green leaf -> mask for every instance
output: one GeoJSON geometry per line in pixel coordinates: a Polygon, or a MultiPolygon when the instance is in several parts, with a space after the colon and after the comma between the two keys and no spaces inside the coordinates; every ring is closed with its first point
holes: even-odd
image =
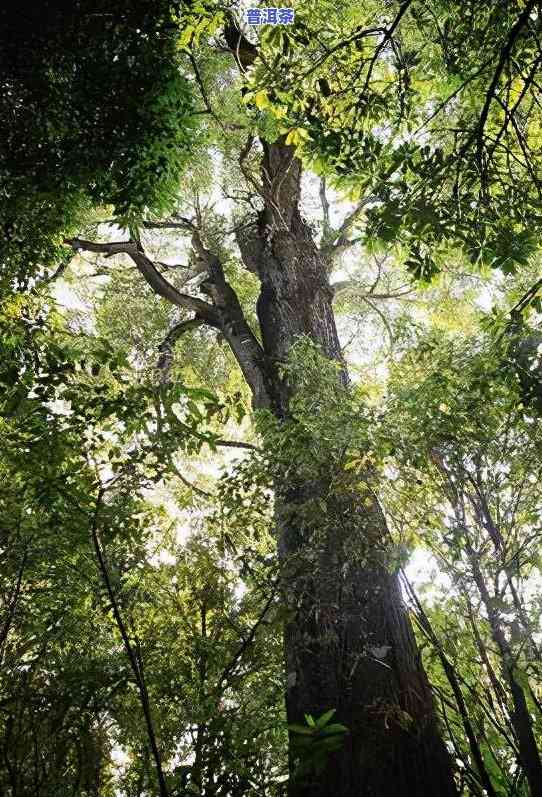
{"type": "Polygon", "coordinates": [[[288,728],[292,733],[304,735],[312,736],[314,735],[314,731],[312,728],[298,724],[288,724],[288,728]]]}
{"type": "Polygon", "coordinates": [[[326,725],[336,712],[335,708],[330,709],[320,716],[316,722],[316,727],[321,730],[326,725]]]}
{"type": "Polygon", "coordinates": [[[348,727],[344,725],[339,723],[334,724],[326,726],[328,727],[323,728],[322,733],[326,735],[335,734],[341,734],[348,733],[349,731],[348,727]]]}

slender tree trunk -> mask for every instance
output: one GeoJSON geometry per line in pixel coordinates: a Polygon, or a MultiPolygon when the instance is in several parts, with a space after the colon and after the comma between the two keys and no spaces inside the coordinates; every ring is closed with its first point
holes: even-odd
{"type": "MultiPolygon", "coordinates": [[[[290,797],[411,797],[445,797],[456,793],[447,752],[439,734],[431,691],[419,657],[410,621],[402,600],[397,574],[386,567],[387,524],[373,495],[366,503],[347,475],[316,473],[308,482],[290,470],[287,482],[277,486],[276,507],[283,589],[289,615],[284,632],[287,688],[286,703],[289,723],[303,722],[306,712],[317,716],[334,707],[337,720],[350,728],[341,750],[330,755],[323,773],[291,782],[290,797]]],[[[307,336],[328,358],[339,363],[337,379],[347,392],[347,375],[340,348],[332,306],[326,259],[318,250],[299,210],[301,167],[289,146],[264,144],[263,179],[266,203],[249,248],[245,239],[241,249],[249,266],[256,265],[262,285],[257,307],[270,387],[269,405],[279,419],[287,419],[291,389],[278,376],[277,364],[284,361],[299,336],[307,336]]]]}
{"type": "Polygon", "coordinates": [[[434,647],[441,662],[444,672],[449,683],[456,703],[457,711],[461,719],[475,768],[474,773],[479,781],[487,797],[497,797],[491,779],[487,770],[474,727],[471,722],[468,710],[456,672],[455,667],[448,658],[441,643],[430,622],[417,596],[405,575],[404,582],[406,583],[409,596],[415,602],[417,621],[424,634],[434,647]]]}
{"type": "Polygon", "coordinates": [[[91,524],[91,535],[98,562],[99,570],[112,606],[112,612],[124,645],[135,680],[145,721],[147,734],[155,765],[160,797],[170,797],[162,764],[161,755],[156,736],[142,662],[138,647],[134,647],[129,637],[127,628],[124,622],[111,580],[99,537],[98,525],[104,492],[101,487],[97,494],[95,509],[91,524]]]}
{"type": "MultiPolygon", "coordinates": [[[[519,762],[527,780],[532,797],[542,797],[542,762],[537,745],[525,692],[518,679],[517,660],[503,630],[499,612],[492,597],[488,589],[480,564],[480,553],[474,548],[470,537],[466,509],[466,499],[473,509],[476,522],[480,528],[485,530],[494,546],[496,559],[502,561],[503,538],[491,515],[479,471],[475,481],[464,468],[461,477],[475,488],[475,499],[453,480],[441,454],[434,448],[432,459],[444,478],[447,496],[454,510],[456,521],[463,534],[463,544],[470,564],[472,576],[477,588],[488,619],[492,639],[497,647],[503,679],[508,686],[513,708],[510,714],[510,724],[517,741],[519,752],[519,762]]],[[[465,593],[466,602],[476,643],[505,717],[508,713],[500,683],[494,673],[478,631],[470,606],[469,596],[465,593]]],[[[509,586],[513,587],[509,568],[503,563],[503,570],[509,579],[509,586]]]]}
{"type": "Polygon", "coordinates": [[[507,683],[510,691],[513,707],[510,718],[518,743],[522,767],[527,779],[532,797],[542,797],[542,763],[533,730],[533,723],[524,690],[517,677],[517,670],[515,657],[503,631],[499,615],[488,591],[483,574],[480,567],[477,555],[469,542],[467,546],[467,552],[471,565],[474,580],[478,589],[488,617],[492,637],[498,649],[503,676],[507,683]]]}

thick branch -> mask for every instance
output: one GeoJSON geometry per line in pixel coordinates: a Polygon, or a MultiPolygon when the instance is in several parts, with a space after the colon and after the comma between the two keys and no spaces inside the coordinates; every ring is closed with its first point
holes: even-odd
{"type": "Polygon", "coordinates": [[[147,282],[156,293],[179,307],[195,312],[204,321],[213,326],[218,326],[218,317],[213,306],[200,299],[180,292],[167,280],[163,277],[154,264],[138,247],[138,243],[131,241],[123,242],[101,243],[90,242],[82,239],[75,238],[73,239],[65,239],[64,243],[68,244],[76,251],[83,250],[103,254],[107,257],[119,254],[128,254],[136,265],[138,269],[147,282]]]}
{"type": "Polygon", "coordinates": [[[206,264],[209,277],[200,287],[212,296],[214,308],[218,315],[221,329],[252,391],[254,407],[269,407],[270,399],[264,351],[246,320],[237,295],[226,279],[220,260],[204,246],[197,230],[191,239],[194,249],[201,260],[206,264]]]}
{"type": "Polygon", "coordinates": [[[176,218],[178,219],[174,219],[158,222],[144,221],[142,226],[148,229],[180,229],[191,232],[193,227],[189,221],[176,218]]]}
{"type": "Polygon", "coordinates": [[[64,240],[76,251],[83,250],[103,254],[108,257],[118,254],[128,254],[154,292],[176,305],[195,313],[197,319],[222,331],[235,357],[252,392],[255,407],[267,407],[270,403],[267,375],[263,350],[247,322],[236,294],[225,278],[221,263],[213,253],[206,249],[195,226],[190,222],[193,231],[192,242],[194,250],[206,268],[208,276],[201,286],[212,298],[213,304],[180,292],[162,276],[152,261],[146,256],[137,242],[132,241],[105,243],[96,243],[76,238],[64,240]]]}

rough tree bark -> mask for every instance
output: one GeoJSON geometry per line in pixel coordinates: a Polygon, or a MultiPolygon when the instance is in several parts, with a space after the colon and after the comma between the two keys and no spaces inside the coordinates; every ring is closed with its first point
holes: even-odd
{"type": "MultiPolygon", "coordinates": [[[[302,723],[306,712],[317,716],[334,707],[337,720],[350,728],[340,752],[331,754],[323,774],[290,783],[290,797],[450,797],[456,793],[449,758],[439,732],[430,688],[422,666],[407,611],[403,603],[397,575],[386,566],[387,528],[376,499],[369,508],[362,502],[358,488],[346,474],[332,474],[321,471],[308,481],[292,475],[276,488],[276,521],[284,598],[290,610],[284,633],[287,688],[286,703],[289,723],[302,723]],[[325,507],[319,520],[307,521],[306,505],[315,500],[325,507]]],[[[197,229],[193,234],[193,247],[209,275],[201,286],[209,302],[176,291],[134,242],[97,244],[77,239],[68,242],[73,247],[110,254],[129,254],[148,283],[161,296],[195,314],[193,319],[219,330],[230,346],[251,389],[254,408],[269,408],[280,422],[287,421],[291,395],[278,368],[300,336],[307,336],[329,359],[338,363],[337,380],[347,396],[348,378],[339,343],[328,276],[328,255],[319,251],[300,212],[301,165],[291,148],[280,141],[273,144],[263,143],[261,187],[265,205],[250,231],[239,243],[245,266],[260,275],[261,291],[257,306],[261,344],[245,319],[235,292],[226,280],[219,258],[205,247],[197,229]]]]}
{"type": "MultiPolygon", "coordinates": [[[[303,722],[305,712],[318,715],[331,708],[350,731],[341,752],[332,754],[323,775],[291,785],[291,797],[418,795],[451,795],[455,793],[448,757],[438,731],[430,688],[419,658],[410,622],[402,600],[397,577],[385,567],[387,526],[375,500],[369,510],[346,475],[340,481],[322,472],[308,484],[291,476],[288,484],[277,485],[277,529],[285,598],[292,614],[285,628],[285,647],[288,719],[292,723],[303,722]],[[312,498],[326,507],[318,523],[307,522],[305,508],[312,498]]],[[[262,288],[257,307],[265,358],[270,375],[270,405],[278,418],[288,418],[289,392],[277,373],[276,364],[284,361],[300,335],[308,336],[325,355],[340,364],[337,378],[347,391],[347,375],[340,348],[333,311],[327,259],[317,248],[299,208],[301,167],[291,148],[279,142],[263,145],[262,184],[266,204],[255,225],[248,266],[256,264],[262,288]]]]}

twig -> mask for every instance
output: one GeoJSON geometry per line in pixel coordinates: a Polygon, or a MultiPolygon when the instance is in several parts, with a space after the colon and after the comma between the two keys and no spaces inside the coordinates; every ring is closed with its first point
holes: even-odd
{"type": "Polygon", "coordinates": [[[401,5],[400,9],[390,27],[385,30],[383,39],[377,47],[370,62],[364,86],[360,94],[361,97],[366,92],[369,85],[373,69],[381,52],[394,33],[404,15],[414,0],[405,0],[401,5]]]}
{"type": "Polygon", "coordinates": [[[100,511],[104,494],[104,487],[99,487],[95,508],[91,524],[91,535],[98,562],[100,572],[108,594],[114,617],[126,651],[140,695],[141,703],[145,719],[149,741],[155,763],[161,797],[170,797],[162,767],[161,757],[156,738],[150,707],[150,703],[142,667],[136,651],[132,646],[129,637],[110,578],[103,550],[100,542],[98,528],[100,511]]]}
{"type": "Polygon", "coordinates": [[[227,682],[237,663],[247,648],[254,639],[257,630],[263,621],[275,597],[274,591],[268,599],[256,622],[252,627],[249,633],[240,646],[229,663],[224,669],[217,683],[219,687],[226,681],[227,682]]]}
{"type": "Polygon", "coordinates": [[[485,102],[480,117],[477,129],[478,131],[478,156],[481,162],[483,144],[483,136],[485,125],[487,121],[492,100],[494,99],[497,86],[506,62],[510,56],[514,44],[519,34],[529,18],[531,12],[537,4],[539,0],[528,0],[523,11],[510,31],[507,41],[501,51],[500,57],[491,82],[487,92],[485,102]]]}

